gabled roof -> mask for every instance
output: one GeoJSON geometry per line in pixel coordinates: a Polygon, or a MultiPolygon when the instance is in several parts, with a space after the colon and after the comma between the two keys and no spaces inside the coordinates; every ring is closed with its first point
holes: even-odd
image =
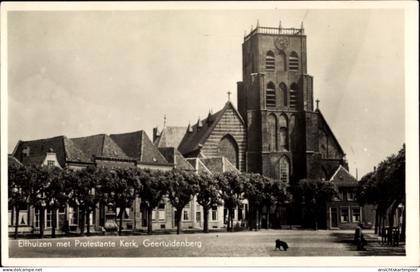
{"type": "Polygon", "coordinates": [[[178,147],[182,140],[187,130],[187,127],[165,127],[160,134],[154,141],[154,145],[160,148],[161,147],[173,147],[178,148],[178,147]]]}
{"type": "Polygon", "coordinates": [[[128,133],[116,134],[111,134],[110,137],[122,150],[126,155],[141,162],[148,163],[167,164],[167,161],[159,151],[153,144],[145,132],[142,130],[128,133]]]}
{"type": "Polygon", "coordinates": [[[226,158],[222,156],[218,157],[214,157],[202,158],[200,159],[204,164],[213,174],[227,172],[235,172],[240,173],[240,171],[226,158]]]}
{"type": "Polygon", "coordinates": [[[220,120],[227,109],[231,108],[236,114],[242,123],[245,124],[240,114],[235,108],[229,100],[220,111],[210,115],[205,119],[199,122],[202,127],[198,127],[198,124],[196,124],[190,128],[190,131],[187,130],[178,148],[180,152],[184,155],[197,155],[201,147],[205,142],[212,132],[220,120]]]}
{"type": "Polygon", "coordinates": [[[355,177],[353,177],[341,164],[337,169],[333,175],[330,180],[330,182],[334,183],[337,186],[357,186],[358,184],[358,182],[355,177]]]}
{"type": "Polygon", "coordinates": [[[130,159],[122,150],[108,135],[104,134],[94,135],[85,137],[73,138],[71,139],[89,158],[93,160],[93,156],[98,157],[103,157],[123,159],[130,159]]]}
{"type": "Polygon", "coordinates": [[[335,142],[338,148],[342,154],[345,154],[344,150],[343,150],[334,134],[327,122],[323,115],[319,109],[316,109],[315,112],[316,112],[320,115],[319,116],[325,125],[330,135],[331,135],[335,142]]]}
{"type": "Polygon", "coordinates": [[[159,150],[160,152],[165,158],[168,162],[175,165],[175,168],[180,169],[192,171],[194,168],[182,155],[176,148],[172,147],[160,147],[159,150]]]}
{"type": "Polygon", "coordinates": [[[14,151],[12,155],[25,165],[41,165],[45,159],[46,153],[51,151],[56,153],[57,159],[61,167],[64,167],[67,161],[82,162],[89,162],[89,158],[69,139],[65,136],[58,136],[55,137],[30,141],[19,141],[17,146],[14,151]]]}

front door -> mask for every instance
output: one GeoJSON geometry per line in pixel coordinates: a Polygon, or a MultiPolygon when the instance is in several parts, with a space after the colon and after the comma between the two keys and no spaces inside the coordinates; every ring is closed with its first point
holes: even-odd
{"type": "Polygon", "coordinates": [[[330,212],[331,218],[331,227],[338,227],[338,219],[337,208],[333,207],[330,208],[331,214],[330,212]]]}

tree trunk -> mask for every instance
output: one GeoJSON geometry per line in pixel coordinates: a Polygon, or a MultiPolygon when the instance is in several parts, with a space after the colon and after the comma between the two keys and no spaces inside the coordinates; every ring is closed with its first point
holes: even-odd
{"type": "Polygon", "coordinates": [[[177,234],[180,234],[181,222],[181,213],[182,209],[178,209],[178,207],[175,213],[175,218],[177,230],[177,234]]]}
{"type": "Polygon", "coordinates": [[[380,233],[378,231],[378,222],[379,218],[378,214],[378,210],[376,208],[375,215],[375,229],[374,233],[376,234],[380,233]]]}
{"type": "Polygon", "coordinates": [[[396,242],[393,236],[394,219],[395,213],[396,210],[399,204],[399,201],[396,201],[392,204],[391,209],[389,216],[389,234],[388,232],[390,244],[392,245],[396,242]]]}
{"type": "Polygon", "coordinates": [[[14,238],[17,239],[18,235],[19,218],[19,214],[20,210],[17,206],[15,209],[16,213],[15,224],[15,231],[14,238]]]}
{"type": "Polygon", "coordinates": [[[400,236],[401,241],[405,241],[406,229],[406,209],[404,204],[404,207],[402,217],[403,217],[402,219],[401,234],[401,238],[400,236]]]}
{"type": "Polygon", "coordinates": [[[147,207],[147,233],[150,234],[152,233],[152,217],[153,209],[151,207],[147,207]]]}
{"type": "Polygon", "coordinates": [[[91,235],[90,234],[90,215],[91,211],[88,209],[86,213],[86,217],[87,231],[87,236],[91,235]]]}
{"type": "Polygon", "coordinates": [[[260,222],[259,217],[260,217],[259,210],[258,208],[255,208],[255,231],[258,231],[259,229],[259,220],[260,222]]]}
{"type": "Polygon", "coordinates": [[[203,212],[204,222],[203,231],[204,233],[208,233],[209,232],[208,225],[209,210],[210,210],[208,206],[203,206],[203,212]]]}
{"type": "Polygon", "coordinates": [[[45,209],[43,208],[41,208],[40,211],[40,238],[42,239],[44,235],[44,216],[45,218],[44,213],[45,209]]]}
{"type": "Polygon", "coordinates": [[[231,232],[235,231],[234,230],[234,222],[233,224],[234,218],[234,214],[235,210],[233,207],[229,213],[231,215],[230,217],[231,225],[230,223],[231,227],[231,232]]]}
{"type": "Polygon", "coordinates": [[[57,237],[55,236],[56,232],[56,226],[57,216],[56,209],[53,208],[51,212],[52,212],[52,230],[51,237],[53,238],[57,237]]]}
{"type": "Polygon", "coordinates": [[[80,234],[83,235],[84,233],[84,229],[85,221],[84,223],[85,217],[85,211],[84,209],[80,209],[80,217],[79,215],[80,220],[79,224],[80,230],[80,234]]]}
{"type": "Polygon", "coordinates": [[[125,210],[125,207],[120,207],[119,223],[119,229],[118,233],[120,237],[122,233],[122,228],[123,214],[125,210]]]}

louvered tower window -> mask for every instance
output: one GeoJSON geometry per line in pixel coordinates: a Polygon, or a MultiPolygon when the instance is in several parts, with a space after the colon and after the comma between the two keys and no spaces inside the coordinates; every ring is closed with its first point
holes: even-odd
{"type": "Polygon", "coordinates": [[[276,96],[275,85],[271,82],[267,84],[266,95],[266,107],[271,108],[276,107],[276,96]]]}
{"type": "Polygon", "coordinates": [[[289,70],[292,71],[298,71],[299,69],[299,59],[297,53],[293,51],[290,55],[289,58],[289,70]]]}
{"type": "Polygon", "coordinates": [[[265,67],[267,71],[274,71],[275,69],[275,57],[273,52],[272,51],[268,51],[266,55],[266,63],[265,67]]]}
{"type": "Polygon", "coordinates": [[[297,109],[297,103],[298,105],[297,96],[297,91],[298,87],[296,83],[292,83],[291,87],[290,88],[290,108],[293,109],[297,109]]]}

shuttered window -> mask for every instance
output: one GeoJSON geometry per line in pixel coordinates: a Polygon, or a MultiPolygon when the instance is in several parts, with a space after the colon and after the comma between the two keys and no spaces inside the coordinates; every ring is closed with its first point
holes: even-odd
{"type": "Polygon", "coordinates": [[[275,85],[271,82],[267,84],[266,95],[266,105],[268,108],[272,108],[276,107],[276,96],[275,85]]]}
{"type": "Polygon", "coordinates": [[[293,51],[290,55],[289,58],[289,70],[292,71],[298,71],[299,69],[299,59],[297,53],[293,51]]]}
{"type": "Polygon", "coordinates": [[[268,71],[274,71],[275,69],[275,57],[273,52],[272,51],[268,51],[270,52],[267,52],[265,61],[266,61],[265,65],[265,69],[268,71]]]}

